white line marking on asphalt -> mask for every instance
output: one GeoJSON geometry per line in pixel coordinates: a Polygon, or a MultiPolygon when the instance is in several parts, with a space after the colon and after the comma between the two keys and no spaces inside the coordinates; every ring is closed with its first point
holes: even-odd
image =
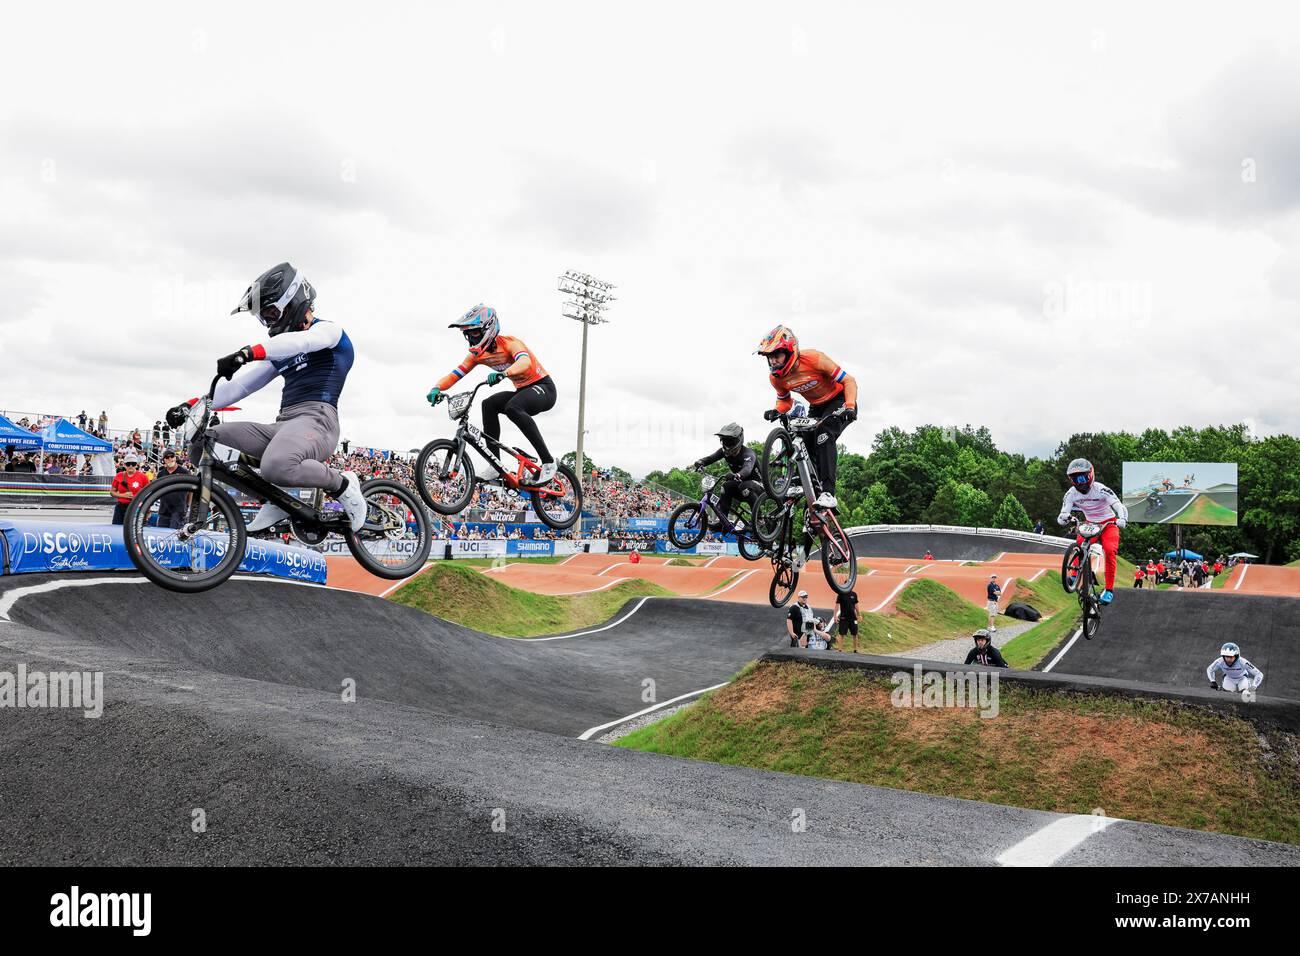
{"type": "MultiPolygon", "coordinates": [[[[597,628],[573,634],[536,638],[516,638],[502,637],[501,639],[527,643],[537,643],[585,636],[602,632],[618,626],[635,614],[649,599],[650,599],[649,596],[642,598],[626,615],[612,622],[597,628]]],[[[496,637],[496,635],[487,635],[496,637]]]]}
{"type": "Polygon", "coordinates": [[[562,566],[566,565],[573,560],[582,554],[585,554],[585,552],[576,552],[568,558],[558,564],[557,566],[562,566]]]}
{"type": "Polygon", "coordinates": [[[581,734],[577,739],[588,740],[594,735],[628,721],[687,699],[727,686],[729,681],[678,696],[615,720],[589,729],[581,734]]]}
{"type": "Polygon", "coordinates": [[[1051,866],[1094,834],[1103,831],[1118,820],[1098,814],[1066,816],[1051,823],[1027,837],[1005,851],[996,858],[996,862],[1003,866],[1027,867],[1032,866],[1042,867],[1051,866]]]}
{"type": "Polygon", "coordinates": [[[144,577],[101,577],[75,580],[53,580],[34,585],[24,586],[11,589],[0,595],[0,619],[9,620],[8,613],[20,598],[33,594],[47,593],[69,587],[78,587],[95,586],[103,584],[144,584],[151,583],[144,577]]]}
{"type": "Polygon", "coordinates": [[[716,597],[725,593],[735,587],[750,576],[763,570],[762,568],[745,571],[740,574],[729,584],[719,590],[707,596],[711,597],[716,597]]]}
{"type": "Polygon", "coordinates": [[[702,567],[707,568],[711,566],[715,562],[721,559],[725,555],[718,555],[706,562],[702,567]]]}
{"type": "Polygon", "coordinates": [[[1047,572],[1048,569],[1044,568],[1045,569],[1041,569],[1035,573],[1028,579],[1031,583],[1047,572]]]}
{"type": "Polygon", "coordinates": [[[917,578],[906,578],[903,582],[899,583],[893,591],[879,604],[876,607],[869,609],[868,613],[875,613],[885,608],[906,585],[913,582],[917,578]]]}
{"type": "Polygon", "coordinates": [[[1247,564],[1243,565],[1243,569],[1240,576],[1234,585],[1233,590],[1235,591],[1239,589],[1246,576],[1246,574],[1250,566],[1251,565],[1247,564]]]}
{"type": "Polygon", "coordinates": [[[609,566],[602,570],[603,571],[598,572],[596,576],[603,576],[609,571],[623,566],[622,561],[621,563],[609,566]]]}
{"type": "Polygon", "coordinates": [[[1079,638],[1082,634],[1082,626],[1076,630],[1072,638],[1066,645],[1053,659],[1048,665],[1043,668],[1044,673],[1051,671],[1079,638]]]}

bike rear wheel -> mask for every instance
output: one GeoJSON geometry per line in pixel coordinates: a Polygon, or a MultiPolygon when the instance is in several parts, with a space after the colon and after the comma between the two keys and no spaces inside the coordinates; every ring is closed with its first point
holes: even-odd
{"type": "Polygon", "coordinates": [[[788,433],[782,428],[776,428],[768,435],[762,451],[761,468],[764,487],[768,495],[779,501],[783,498],[792,480],[797,474],[797,466],[794,456],[794,445],[788,433]]]}
{"type": "Polygon", "coordinates": [[[367,521],[359,532],[345,532],[345,543],[355,559],[371,574],[385,579],[398,580],[408,577],[423,567],[432,545],[432,534],[428,517],[421,501],[404,485],[391,480],[372,480],[361,483],[362,492],[367,502],[367,521]]]}
{"type": "Polygon", "coordinates": [[[799,579],[799,572],[795,571],[792,564],[782,560],[776,567],[769,590],[769,599],[771,606],[778,609],[785,606],[795,593],[799,579]]]}
{"type": "Polygon", "coordinates": [[[472,462],[467,454],[461,454],[459,443],[446,439],[437,439],[426,444],[419,454],[414,469],[417,489],[424,502],[434,511],[444,515],[458,515],[467,507],[472,497],[475,485],[475,476],[472,462]]]}
{"type": "Polygon", "coordinates": [[[1091,640],[1099,630],[1101,622],[1100,606],[1096,598],[1089,592],[1080,600],[1083,607],[1083,635],[1087,640],[1091,640]]]}
{"type": "Polygon", "coordinates": [[[237,505],[225,491],[214,484],[206,507],[201,500],[201,481],[198,475],[175,475],[153,482],[138,494],[127,510],[123,526],[124,542],[132,562],[153,583],[171,591],[182,593],[198,593],[218,586],[235,573],[243,559],[247,538],[243,517],[237,505]],[[184,497],[181,528],[167,528],[163,522],[162,498],[178,494],[184,497]]]}
{"type": "Polygon", "coordinates": [[[560,463],[554,479],[545,486],[532,488],[531,493],[534,509],[540,519],[553,530],[562,531],[570,528],[580,519],[583,502],[583,492],[579,481],[572,469],[560,463]]]}
{"type": "Polygon", "coordinates": [[[673,546],[682,550],[689,550],[699,544],[707,530],[707,520],[698,502],[690,502],[678,506],[670,515],[668,526],[668,537],[673,546]]]}

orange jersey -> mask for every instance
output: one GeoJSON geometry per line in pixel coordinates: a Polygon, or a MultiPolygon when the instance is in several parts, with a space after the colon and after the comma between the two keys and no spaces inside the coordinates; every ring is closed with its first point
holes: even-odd
{"type": "Polygon", "coordinates": [[[455,369],[436,384],[438,388],[445,391],[471,371],[476,365],[483,364],[498,372],[508,372],[509,377],[516,388],[523,388],[547,377],[548,373],[521,340],[512,336],[498,335],[490,352],[480,355],[469,354],[455,369]],[[517,365],[520,370],[513,372],[507,371],[517,365]]]}
{"type": "Polygon", "coordinates": [[[855,380],[850,376],[828,356],[816,350],[801,349],[793,370],[783,376],[769,375],[770,382],[778,394],[776,406],[778,411],[788,412],[793,404],[792,393],[798,393],[805,398],[810,405],[820,405],[844,391],[845,405],[856,408],[857,389],[855,380]]]}

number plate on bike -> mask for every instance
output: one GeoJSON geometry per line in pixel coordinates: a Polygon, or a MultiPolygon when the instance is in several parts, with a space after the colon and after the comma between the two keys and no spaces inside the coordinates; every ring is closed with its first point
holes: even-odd
{"type": "Polygon", "coordinates": [[[1085,537],[1094,537],[1100,534],[1101,530],[1100,525],[1089,523],[1079,525],[1078,529],[1079,533],[1085,537]]]}
{"type": "Polygon", "coordinates": [[[451,397],[448,401],[448,414],[450,419],[455,420],[464,415],[468,408],[471,401],[471,394],[463,393],[451,397]]]}
{"type": "Polygon", "coordinates": [[[810,430],[816,427],[818,420],[814,418],[793,418],[788,420],[791,430],[810,430]]]}

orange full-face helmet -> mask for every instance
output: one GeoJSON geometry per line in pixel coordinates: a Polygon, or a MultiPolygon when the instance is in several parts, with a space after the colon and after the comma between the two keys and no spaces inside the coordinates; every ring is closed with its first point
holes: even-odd
{"type": "Polygon", "coordinates": [[[767,334],[761,341],[755,354],[762,354],[768,358],[769,369],[774,375],[785,376],[794,366],[799,356],[799,346],[797,337],[787,326],[779,325],[767,334]],[[779,361],[774,365],[774,356],[783,351],[786,356],[785,361],[779,361]]]}

